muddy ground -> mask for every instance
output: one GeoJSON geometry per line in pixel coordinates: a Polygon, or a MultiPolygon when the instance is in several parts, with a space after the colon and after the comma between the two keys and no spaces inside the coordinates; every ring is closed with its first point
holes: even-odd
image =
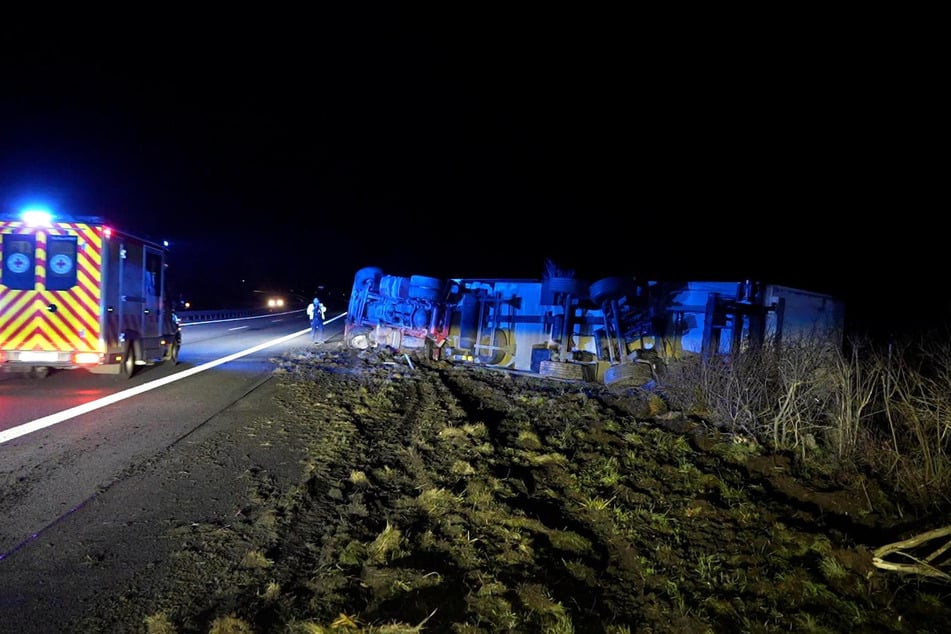
{"type": "Polygon", "coordinates": [[[72,627],[81,632],[598,632],[942,632],[951,620],[951,586],[914,575],[901,575],[872,566],[873,549],[934,527],[935,518],[916,513],[871,477],[801,469],[792,455],[768,455],[749,440],[715,433],[669,409],[657,393],[452,365],[381,351],[360,352],[312,346],[276,360],[274,411],[194,447],[194,461],[219,470],[207,490],[176,460],[177,478],[189,478],[193,506],[226,481],[240,501],[229,515],[171,524],[162,538],[170,556],[129,581],[122,593],[100,597],[72,627]]]}

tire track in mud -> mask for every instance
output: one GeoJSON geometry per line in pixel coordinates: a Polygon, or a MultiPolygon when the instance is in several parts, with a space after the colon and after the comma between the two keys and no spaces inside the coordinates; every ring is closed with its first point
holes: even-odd
{"type": "MultiPolygon", "coordinates": [[[[413,393],[384,417],[391,430],[400,429],[400,437],[409,438],[418,433],[414,446],[398,450],[407,454],[400,468],[410,479],[413,490],[444,490],[455,496],[466,496],[468,482],[483,480],[495,482],[494,500],[481,499],[483,506],[490,507],[494,518],[530,535],[532,555],[523,561],[516,557],[513,567],[497,572],[501,587],[525,587],[540,596],[560,597],[559,603],[574,602],[597,612],[599,597],[604,595],[603,576],[618,562],[639,572],[625,543],[610,536],[602,537],[565,509],[565,497],[570,502],[577,496],[548,486],[542,499],[534,499],[537,488],[532,465],[508,462],[507,450],[520,442],[518,428],[530,422],[524,410],[547,402],[560,389],[554,384],[540,395],[531,395],[529,385],[497,373],[457,372],[444,368],[427,381],[415,383],[413,393]],[[572,582],[563,571],[556,573],[549,588],[548,569],[562,570],[565,553],[577,548],[600,551],[597,570],[588,563],[575,565],[584,582],[572,582]],[[470,425],[472,420],[485,427],[488,441],[474,451],[459,434],[446,431],[470,425]],[[434,447],[441,435],[452,440],[452,447],[434,447]],[[505,462],[501,465],[493,456],[500,455],[505,462]],[[458,476],[471,468],[468,478],[458,476]],[[562,547],[551,547],[552,541],[562,547]]],[[[495,548],[490,540],[472,536],[485,528],[462,509],[457,520],[465,528],[468,540],[485,543],[477,562],[483,588],[494,556],[505,562],[505,534],[502,548],[495,548]]],[[[466,577],[474,572],[462,566],[453,567],[437,566],[441,577],[468,582],[467,594],[479,591],[473,580],[466,577]]],[[[627,602],[628,589],[617,593],[616,602],[627,602]]],[[[466,605],[466,596],[459,596],[454,603],[460,610],[466,605]]],[[[435,605],[445,606],[448,598],[444,591],[435,605]]],[[[575,408],[587,401],[584,395],[575,398],[575,408]]],[[[448,540],[441,540],[437,546],[451,550],[448,540]]],[[[578,423],[576,412],[572,412],[571,422],[578,423]]],[[[552,481],[565,480],[563,472],[552,481]]],[[[592,411],[588,416],[596,418],[599,412],[592,411]]],[[[453,555],[447,552],[447,561],[453,561],[453,555]]],[[[622,586],[621,579],[610,585],[622,586]]],[[[520,538],[512,538],[518,548],[520,538]]],[[[395,443],[378,443],[390,447],[395,443]]],[[[399,614],[406,616],[405,607],[399,614]]],[[[580,508],[582,501],[574,499],[580,508]]]]}
{"type": "MultiPolygon", "coordinates": [[[[690,590],[690,579],[680,579],[678,593],[672,593],[667,575],[652,574],[658,567],[645,561],[654,557],[658,543],[668,542],[665,565],[674,570],[701,569],[703,562],[723,561],[728,556],[737,562],[764,562],[761,552],[771,541],[761,522],[822,530],[823,523],[805,525],[812,517],[810,502],[788,505],[785,499],[769,500],[770,480],[727,460],[688,449],[682,433],[670,434],[654,424],[650,404],[639,398],[619,409],[616,394],[609,390],[508,377],[503,374],[483,374],[470,370],[447,373],[455,397],[489,421],[498,447],[517,447],[528,428],[541,435],[544,449],[567,450],[568,464],[597,463],[610,447],[623,453],[626,446],[635,445],[640,456],[636,477],[618,477],[610,489],[616,513],[634,515],[634,532],[619,536],[617,517],[589,512],[592,500],[578,494],[577,483],[584,470],[556,463],[519,465],[518,455],[503,462],[521,482],[518,495],[505,501],[527,516],[537,518],[548,528],[567,527],[591,541],[596,557],[585,560],[602,582],[590,589],[575,583],[562,595],[554,589],[554,596],[574,599],[590,597],[594,613],[622,615],[622,622],[653,611],[658,615],[684,613],[679,627],[702,627],[702,623],[692,623],[681,605],[683,589],[690,590]],[[743,513],[757,513],[761,523],[746,527],[733,516],[733,507],[744,505],[743,513]],[[536,408],[528,427],[513,403],[535,400],[536,408]],[[572,443],[557,439],[578,424],[589,426],[572,443]],[[658,593],[672,594],[670,608],[657,611],[658,593]],[[688,458],[697,477],[685,478],[688,458]],[[651,598],[648,606],[631,597],[636,594],[651,598]],[[461,377],[480,377],[483,381],[455,380],[461,377]],[[703,511],[704,521],[691,519],[703,511]]],[[[537,551],[535,560],[557,570],[564,553],[537,551]]],[[[808,552],[802,559],[791,558],[791,564],[811,565],[817,554],[808,552]]],[[[856,572],[866,574],[870,568],[867,553],[851,560],[865,560],[856,572]]],[[[702,594],[708,579],[695,590],[702,594]]]]}
{"type": "Polygon", "coordinates": [[[309,485],[312,500],[330,492],[339,496],[340,523],[320,541],[323,560],[308,563],[315,572],[308,590],[325,587],[309,603],[334,608],[311,615],[320,623],[356,604],[366,606],[358,616],[366,622],[426,623],[437,629],[477,621],[492,630],[517,626],[532,632],[562,621],[587,631],[609,631],[613,623],[666,631],[694,631],[746,619],[752,621],[772,619],[781,598],[765,599],[747,590],[757,585],[742,572],[749,567],[772,579],[789,572],[783,566],[813,565],[819,556],[809,551],[771,563],[764,554],[774,538],[764,527],[786,523],[797,514],[754,506],[761,490],[744,469],[714,454],[699,454],[682,433],[670,433],[653,424],[652,406],[641,394],[624,399],[600,387],[416,360],[416,367],[380,356],[373,365],[339,375],[358,385],[359,399],[346,408],[358,431],[359,460],[351,466],[368,477],[363,483],[309,485]],[[718,614],[697,618],[686,604],[694,597],[709,597],[714,583],[727,587],[718,614]],[[374,561],[368,550],[391,527],[402,537],[399,547],[384,560],[374,561]],[[342,582],[336,570],[346,560],[346,576],[360,582],[342,582]]]}
{"type": "MultiPolygon", "coordinates": [[[[527,517],[538,522],[532,526],[535,544],[531,569],[519,572],[523,577],[507,579],[515,587],[533,577],[541,592],[569,608],[574,625],[597,632],[615,619],[619,623],[637,623],[642,609],[636,596],[644,594],[646,573],[635,549],[617,534],[607,511],[597,506],[608,499],[584,497],[578,486],[578,464],[608,447],[622,445],[616,437],[598,432],[607,414],[598,399],[591,399],[593,387],[547,379],[541,380],[483,371],[465,370],[447,373],[454,395],[491,422],[489,433],[501,459],[492,467],[496,476],[510,484],[512,493],[503,500],[510,517],[527,517]],[[592,434],[595,447],[586,447],[574,438],[592,434]]],[[[635,418],[627,413],[617,420],[618,424],[635,425],[635,418]]]]}
{"type": "Polygon", "coordinates": [[[404,625],[434,631],[574,631],[607,632],[779,631],[792,626],[831,631],[893,631],[895,601],[869,580],[862,555],[852,550],[849,536],[830,531],[788,500],[771,498],[768,473],[748,467],[748,448],[714,438],[697,441],[685,421],[662,421],[663,406],[641,391],[620,394],[607,388],[424,360],[386,352],[319,351],[281,362],[275,425],[255,421],[248,429],[270,443],[280,429],[280,445],[301,459],[299,482],[283,486],[268,475],[269,454],[256,455],[248,475],[248,499],[234,541],[192,538],[191,549],[216,553],[217,583],[226,585],[198,604],[180,610],[187,631],[203,632],[225,613],[242,618],[260,632],[282,632],[301,627],[404,625]],[[260,549],[269,564],[251,571],[236,559],[250,548],[260,549]]]}
{"type": "MultiPolygon", "coordinates": [[[[324,458],[335,465],[332,473],[314,474],[306,483],[308,495],[297,510],[295,520],[283,542],[301,546],[294,553],[284,552],[282,558],[297,579],[289,593],[307,598],[284,607],[286,614],[306,614],[317,622],[329,622],[355,605],[368,605],[359,617],[365,621],[426,620],[431,609],[407,606],[404,600],[391,600],[386,588],[375,588],[366,578],[381,568],[366,547],[393,525],[412,535],[419,513],[413,502],[422,490],[440,488],[442,478],[428,465],[439,458],[430,452],[429,443],[443,427],[461,424],[466,412],[454,410],[444,386],[430,377],[419,379],[407,365],[387,361],[376,368],[324,367],[314,369],[321,374],[317,382],[326,394],[327,412],[322,418],[325,425],[352,425],[353,433],[344,453],[332,455],[323,450],[324,458]],[[333,395],[346,390],[347,397],[337,402],[333,395]],[[300,570],[310,571],[301,580],[300,570]]],[[[418,583],[431,588],[433,579],[443,579],[452,573],[433,574],[439,563],[424,556],[416,561],[404,560],[394,574],[431,581],[418,583]]],[[[431,598],[445,608],[447,599],[438,593],[431,598]]]]}

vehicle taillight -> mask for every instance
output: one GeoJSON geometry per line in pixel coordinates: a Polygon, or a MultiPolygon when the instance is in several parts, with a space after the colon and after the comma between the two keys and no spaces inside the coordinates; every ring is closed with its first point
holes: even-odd
{"type": "Polygon", "coordinates": [[[103,357],[100,353],[94,352],[77,352],[72,355],[72,362],[77,365],[99,365],[102,361],[103,357]]]}

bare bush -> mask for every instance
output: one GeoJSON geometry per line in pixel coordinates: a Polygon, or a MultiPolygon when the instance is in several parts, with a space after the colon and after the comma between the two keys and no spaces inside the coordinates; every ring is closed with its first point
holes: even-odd
{"type": "Polygon", "coordinates": [[[885,364],[880,355],[866,340],[856,338],[851,341],[847,352],[835,352],[829,374],[830,388],[825,402],[826,416],[829,422],[825,435],[827,443],[841,461],[860,457],[856,453],[875,444],[871,440],[874,436],[874,417],[882,411],[882,393],[878,388],[884,372],[885,364]]]}
{"type": "Polygon", "coordinates": [[[939,496],[942,502],[949,502],[951,486],[951,340],[923,339],[915,346],[894,344],[880,350],[866,341],[852,340],[845,353],[827,337],[805,337],[746,349],[736,354],[709,357],[689,356],[668,367],[663,388],[671,405],[722,431],[745,434],[776,450],[795,450],[803,460],[835,458],[841,465],[881,467],[897,488],[925,504],[931,496],[939,496]]]}
{"type": "Polygon", "coordinates": [[[951,383],[951,341],[922,340],[915,346],[893,344],[889,349],[887,365],[880,382],[890,438],[889,449],[893,455],[893,473],[907,491],[919,490],[923,496],[939,495],[948,502],[947,490],[951,482],[951,383]]]}
{"type": "Polygon", "coordinates": [[[816,447],[817,438],[825,436],[831,423],[827,414],[831,401],[835,399],[840,387],[836,370],[841,355],[828,339],[823,337],[810,338],[801,337],[784,341],[781,348],[771,354],[776,360],[771,398],[773,405],[770,418],[758,431],[760,437],[767,438],[771,446],[777,449],[796,449],[805,459],[807,450],[816,447]]]}
{"type": "Polygon", "coordinates": [[[708,359],[693,355],[687,356],[670,366],[664,378],[664,391],[672,406],[700,419],[705,423],[730,433],[745,433],[752,436],[760,421],[769,414],[768,385],[768,373],[763,365],[764,361],[761,355],[742,354],[731,358],[715,357],[708,359]]]}
{"type": "Polygon", "coordinates": [[[719,356],[705,360],[700,357],[689,358],[671,367],[665,378],[665,389],[674,406],[688,411],[720,429],[736,433],[744,433],[775,449],[798,449],[802,452],[815,445],[815,437],[830,425],[827,408],[834,397],[837,384],[836,363],[840,354],[822,338],[788,340],[780,346],[772,342],[728,356],[719,356]]]}

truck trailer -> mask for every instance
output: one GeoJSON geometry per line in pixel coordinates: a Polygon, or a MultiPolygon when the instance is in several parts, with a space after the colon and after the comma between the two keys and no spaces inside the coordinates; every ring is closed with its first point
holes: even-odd
{"type": "Polygon", "coordinates": [[[29,212],[16,216],[0,215],[0,367],[5,371],[29,372],[42,378],[52,370],[84,369],[92,373],[132,376],[138,367],[167,361],[176,364],[182,340],[178,321],[166,299],[166,245],[112,228],[100,217],[53,218],[50,214],[29,212]]]}
{"type": "Polygon", "coordinates": [[[641,384],[654,380],[667,363],[693,353],[707,358],[732,354],[748,347],[788,337],[824,338],[842,344],[845,304],[831,296],[793,288],[750,281],[638,281],[632,276],[611,276],[589,283],[548,266],[554,272],[539,279],[477,279],[387,275],[379,267],[366,267],[356,272],[344,329],[346,346],[361,349],[384,346],[399,350],[419,350],[431,358],[540,374],[548,377],[605,383],[641,384]]]}

